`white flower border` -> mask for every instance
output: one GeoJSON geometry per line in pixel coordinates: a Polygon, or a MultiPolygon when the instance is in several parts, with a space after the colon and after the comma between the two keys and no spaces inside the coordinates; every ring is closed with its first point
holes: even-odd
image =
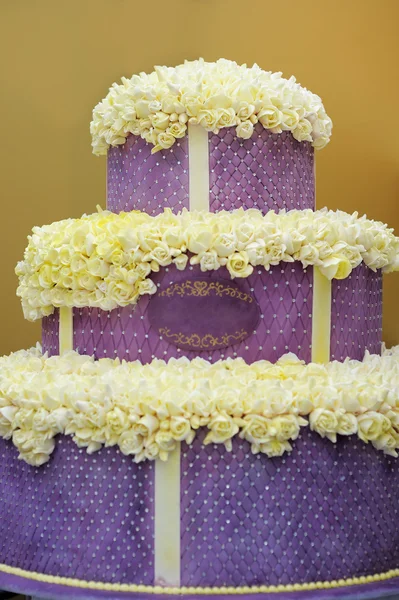
{"type": "Polygon", "coordinates": [[[256,64],[249,68],[223,58],[212,64],[201,59],[173,67],[155,67],[154,73],[134,75],[130,79],[122,78],[122,84],[113,84],[108,94],[94,109],[90,128],[94,155],[106,155],[109,147],[124,144],[129,134],[140,136],[153,146],[152,152],[170,148],[176,140],[187,135],[187,124],[198,124],[215,133],[225,127],[236,127],[236,136],[247,139],[252,136],[255,124],[259,122],[265,128],[276,134],[289,130],[297,141],[309,141],[317,149],[324,148],[331,136],[332,122],[326,113],[320,98],[297,83],[294,77],[285,80],[280,73],[265,72],[256,64]]]}
{"type": "Polygon", "coordinates": [[[76,444],[91,453],[104,446],[118,446],[123,454],[132,456],[137,463],[148,458],[165,460],[179,441],[191,443],[200,427],[206,427],[209,431],[203,443],[223,443],[229,451],[235,434],[251,443],[252,453],[261,452],[272,458],[292,449],[291,442],[297,438],[301,427],[309,425],[312,430],[335,443],[337,435],[355,435],[395,458],[399,447],[399,346],[380,355],[366,355],[364,361],[347,360],[343,363],[333,362],[323,365],[312,363],[307,365],[292,354],[285,355],[275,364],[260,360],[248,366],[243,359],[229,359],[212,364],[202,359],[155,360],[150,364],[104,359],[96,361],[91,357],[70,352],[62,356],[48,358],[39,347],[0,358],[0,437],[11,440],[19,451],[19,458],[36,467],[47,462],[55,446],[55,436],[60,433],[72,436],[76,444]]]}
{"type": "Polygon", "coordinates": [[[24,314],[29,321],[51,314],[59,306],[96,307],[107,310],[136,303],[141,295],[156,293],[156,287],[150,277],[151,273],[172,264],[182,271],[188,263],[200,265],[202,271],[216,270],[225,265],[232,277],[248,277],[257,265],[267,269],[282,262],[300,261],[304,267],[317,266],[328,279],[347,277],[362,261],[373,270],[393,271],[399,269],[399,240],[386,225],[354,214],[350,215],[341,211],[313,210],[270,212],[264,215],[256,209],[214,213],[183,211],[177,215],[168,210],[155,217],[137,211],[117,214],[105,211],[75,219],[69,219],[33,229],[23,260],[15,267],[20,283],[16,293],[21,297],[24,314]]]}

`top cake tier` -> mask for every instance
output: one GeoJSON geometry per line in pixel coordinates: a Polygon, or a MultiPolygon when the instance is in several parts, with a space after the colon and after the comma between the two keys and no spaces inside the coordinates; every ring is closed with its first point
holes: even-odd
{"type": "Polygon", "coordinates": [[[249,68],[224,59],[210,64],[201,60],[186,63],[174,68],[158,67],[149,75],[142,73],[111,87],[108,96],[94,108],[91,126],[94,153],[108,155],[108,180],[107,207],[113,211],[141,210],[155,215],[167,207],[177,211],[183,208],[216,211],[240,208],[257,208],[265,212],[271,209],[315,208],[313,149],[324,147],[329,140],[332,125],[319,97],[297,84],[294,78],[283,79],[280,73],[263,72],[257,65],[249,68]]]}

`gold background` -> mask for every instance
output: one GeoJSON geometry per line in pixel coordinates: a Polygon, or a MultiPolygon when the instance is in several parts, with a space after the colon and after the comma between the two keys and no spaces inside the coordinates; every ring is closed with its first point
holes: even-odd
{"type": "MultiPolygon", "coordinates": [[[[266,1],[183,0],[139,2],[130,0],[2,0],[0,4],[0,75],[2,231],[0,238],[1,275],[1,333],[0,354],[30,346],[40,339],[40,324],[25,323],[15,291],[17,282],[13,267],[22,257],[27,235],[33,226],[94,211],[97,203],[105,207],[105,177],[106,159],[91,155],[89,128],[92,108],[107,92],[112,83],[140,71],[151,71],[154,64],[174,65],[201,56],[210,61],[223,57],[250,64],[257,62],[264,70],[282,71],[287,78],[294,73],[300,83],[321,96],[334,124],[331,144],[317,154],[317,205],[363,213],[387,222],[399,232],[398,181],[399,146],[398,115],[399,80],[397,70],[399,55],[397,24],[399,20],[399,2],[395,0],[329,0],[270,2],[266,1]]],[[[399,274],[386,276],[384,286],[384,338],[388,345],[399,342],[398,302],[399,274]]]]}

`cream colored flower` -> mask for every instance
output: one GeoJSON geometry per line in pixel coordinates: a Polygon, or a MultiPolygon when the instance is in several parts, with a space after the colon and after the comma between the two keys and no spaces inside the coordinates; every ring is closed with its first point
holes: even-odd
{"type": "Polygon", "coordinates": [[[312,132],[313,128],[311,123],[305,118],[300,119],[295,128],[292,129],[292,134],[295,139],[300,142],[307,141],[312,143],[312,132]]]}
{"type": "Polygon", "coordinates": [[[361,439],[366,442],[369,441],[375,441],[390,430],[391,424],[389,420],[385,415],[373,411],[369,411],[357,417],[358,425],[358,434],[361,439]]]}
{"type": "Polygon", "coordinates": [[[209,432],[204,440],[204,444],[217,443],[228,443],[228,446],[231,450],[231,438],[239,432],[239,428],[232,418],[226,414],[220,413],[211,420],[208,425],[209,432]]]}
{"type": "Polygon", "coordinates": [[[242,437],[251,443],[259,445],[268,441],[273,437],[274,431],[271,419],[255,414],[245,415],[243,419],[243,424],[240,437],[242,437]]]}
{"type": "Polygon", "coordinates": [[[159,111],[154,114],[151,114],[150,117],[151,125],[158,130],[166,130],[169,124],[169,119],[170,119],[169,115],[161,111],[159,111]]]}
{"type": "Polygon", "coordinates": [[[230,127],[236,125],[236,116],[235,112],[233,108],[222,108],[217,111],[217,118],[216,127],[219,128],[230,127]]]}
{"type": "Polygon", "coordinates": [[[350,274],[352,270],[352,266],[350,262],[346,257],[342,256],[334,256],[334,255],[324,260],[322,265],[319,267],[322,274],[330,280],[334,278],[337,279],[343,279],[347,278],[350,274]]]}
{"type": "Polygon", "coordinates": [[[194,432],[191,428],[190,420],[179,416],[175,416],[170,418],[170,433],[174,440],[179,441],[185,441],[190,444],[193,440],[195,436],[194,432]]]}
{"type": "Polygon", "coordinates": [[[309,416],[309,422],[311,430],[315,431],[323,437],[327,437],[331,442],[336,442],[336,437],[338,426],[338,420],[337,416],[335,412],[327,409],[317,408],[311,412],[309,416]]]}
{"type": "Polygon", "coordinates": [[[137,433],[135,433],[133,429],[129,429],[121,434],[118,441],[118,445],[121,451],[125,455],[136,455],[140,454],[143,450],[144,444],[144,437],[137,433]]]}
{"type": "Polygon", "coordinates": [[[356,416],[353,414],[347,413],[343,413],[338,416],[337,434],[342,435],[352,435],[357,433],[358,429],[358,422],[356,416]]]}
{"type": "Polygon", "coordinates": [[[249,259],[247,254],[244,250],[240,252],[237,252],[229,256],[227,260],[226,266],[229,272],[232,277],[248,277],[253,271],[253,266],[249,264],[249,259]]]}
{"type": "Polygon", "coordinates": [[[171,133],[167,130],[166,131],[158,134],[156,139],[157,143],[154,147],[151,152],[154,153],[159,150],[162,149],[167,149],[171,147],[174,143],[175,139],[171,133]]]}
{"type": "Polygon", "coordinates": [[[260,451],[265,454],[270,458],[278,457],[282,456],[285,452],[289,452],[293,449],[289,442],[285,440],[283,441],[273,438],[267,442],[260,445],[260,451]]]}
{"type": "Polygon", "coordinates": [[[14,432],[12,438],[15,445],[20,453],[19,457],[32,466],[38,467],[47,462],[55,446],[54,438],[43,433],[38,434],[32,431],[27,431],[19,429],[14,432]]]}
{"type": "Polygon", "coordinates": [[[292,414],[278,416],[271,419],[271,423],[270,427],[276,440],[281,441],[289,440],[290,439],[294,440],[298,437],[301,425],[307,425],[307,422],[303,419],[292,414]]]}
{"type": "Polygon", "coordinates": [[[279,109],[272,105],[263,108],[258,112],[257,116],[259,121],[265,128],[270,129],[274,129],[279,128],[282,121],[283,116],[279,109]]]}
{"type": "Polygon", "coordinates": [[[209,109],[203,109],[198,112],[197,120],[198,124],[205,128],[208,131],[212,131],[216,128],[219,116],[217,111],[209,109]]]}
{"type": "Polygon", "coordinates": [[[397,432],[393,430],[391,430],[381,434],[377,439],[372,440],[373,446],[378,450],[382,450],[386,454],[396,458],[398,457],[397,449],[399,448],[399,440],[397,432]]]}
{"type": "Polygon", "coordinates": [[[185,136],[187,131],[187,127],[185,124],[178,121],[179,122],[172,123],[169,128],[169,132],[173,137],[177,139],[181,138],[185,136]]]}

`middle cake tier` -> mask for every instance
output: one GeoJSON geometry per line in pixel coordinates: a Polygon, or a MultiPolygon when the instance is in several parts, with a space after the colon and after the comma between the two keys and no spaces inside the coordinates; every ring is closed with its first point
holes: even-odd
{"type": "MultiPolygon", "coordinates": [[[[148,363],[155,358],[167,360],[184,356],[190,359],[199,356],[212,362],[230,357],[241,357],[248,363],[264,359],[274,362],[287,352],[292,352],[308,363],[312,358],[312,330],[318,327],[316,312],[329,311],[330,306],[317,306],[322,299],[313,298],[313,267],[304,268],[299,261],[272,266],[269,271],[259,266],[249,277],[232,280],[226,268],[203,272],[197,264],[181,271],[173,265],[161,269],[151,277],[157,287],[157,294],[141,296],[136,306],[131,305],[107,311],[92,307],[73,308],[73,347],[78,353],[92,355],[96,358],[108,357],[148,363]]],[[[330,359],[342,360],[348,357],[361,360],[366,351],[377,354],[381,353],[382,333],[382,275],[380,270],[374,272],[362,262],[345,280],[332,280],[331,299],[330,359]]],[[[43,319],[43,350],[51,355],[59,354],[59,311],[43,319]]]]}

